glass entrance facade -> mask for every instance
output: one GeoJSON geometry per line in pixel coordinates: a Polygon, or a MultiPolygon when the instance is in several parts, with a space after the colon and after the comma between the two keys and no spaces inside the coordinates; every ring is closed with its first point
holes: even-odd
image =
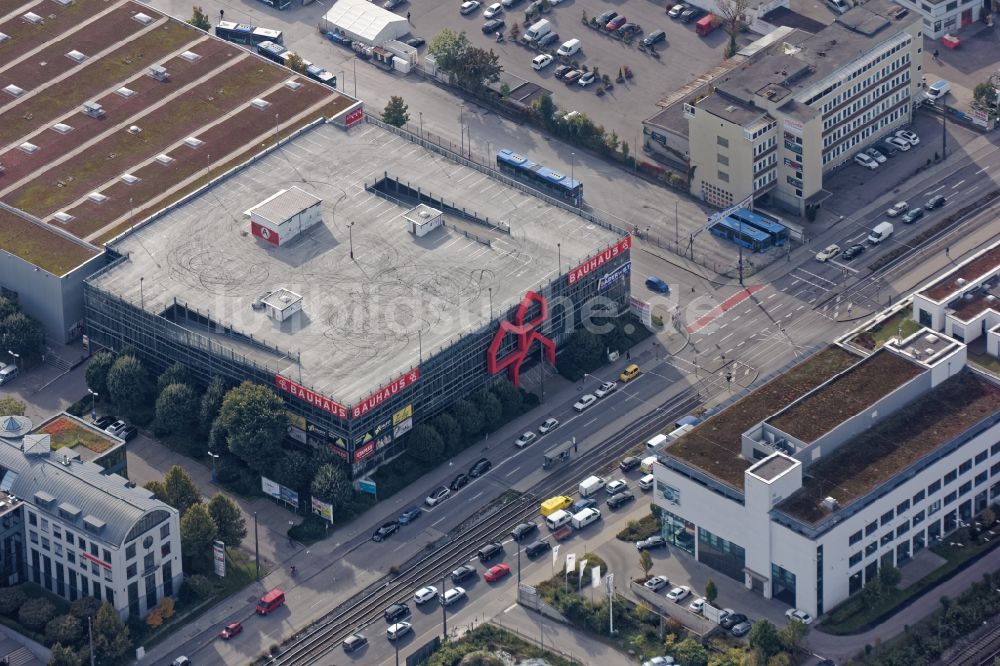
{"type": "Polygon", "coordinates": [[[698,532],[699,545],[698,550],[698,560],[703,563],[740,582],[744,583],[745,550],[739,545],[721,538],[707,530],[699,527],[698,532]]]}

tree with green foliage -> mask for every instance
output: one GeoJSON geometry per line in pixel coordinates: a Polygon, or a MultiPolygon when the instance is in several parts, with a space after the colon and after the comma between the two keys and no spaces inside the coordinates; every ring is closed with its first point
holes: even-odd
{"type": "Polygon", "coordinates": [[[18,609],[18,621],[27,628],[33,631],[41,631],[49,621],[55,617],[56,613],[56,609],[54,605],[45,598],[41,597],[29,599],[18,609]]]}
{"type": "Polygon", "coordinates": [[[131,648],[128,629],[110,603],[103,602],[92,624],[94,653],[96,664],[114,664],[119,662],[127,656],[131,648]]]}
{"type": "Polygon", "coordinates": [[[890,592],[895,589],[901,580],[901,573],[897,567],[890,565],[885,565],[880,568],[878,575],[878,582],[883,594],[890,592]]]}
{"type": "Polygon", "coordinates": [[[459,452],[463,447],[462,430],[460,425],[454,417],[446,413],[439,415],[430,421],[430,424],[441,437],[445,447],[445,455],[450,456],[459,452]]]}
{"type": "Polygon", "coordinates": [[[0,320],[0,349],[18,354],[22,361],[39,358],[44,345],[44,333],[40,325],[35,320],[20,312],[16,312],[0,320]]]}
{"type": "Polygon", "coordinates": [[[790,666],[791,663],[791,659],[788,654],[782,652],[769,657],[766,663],[766,666],[790,666]]]}
{"type": "Polygon", "coordinates": [[[197,383],[196,378],[188,366],[180,362],[175,362],[157,377],[156,390],[158,396],[168,386],[172,384],[186,384],[194,388],[197,383]]]}
{"type": "Polygon", "coordinates": [[[204,393],[201,399],[199,413],[199,421],[201,436],[207,438],[212,429],[212,425],[217,417],[223,403],[226,393],[228,389],[223,379],[215,376],[209,384],[204,393]]]}
{"type": "Polygon", "coordinates": [[[524,412],[524,400],[521,391],[510,382],[505,379],[499,381],[493,386],[492,391],[500,401],[504,420],[508,421],[512,420],[524,412]]]}
{"type": "Polygon", "coordinates": [[[645,577],[648,577],[653,565],[653,559],[651,553],[647,550],[642,550],[639,554],[639,562],[645,577]]]}
{"type": "Polygon", "coordinates": [[[805,639],[809,631],[809,626],[797,620],[790,620],[779,632],[779,638],[783,649],[793,653],[802,649],[804,645],[805,639]]]}
{"type": "Polygon", "coordinates": [[[17,302],[10,298],[4,296],[0,296],[0,321],[12,315],[21,311],[17,302]]]}
{"type": "Polygon", "coordinates": [[[475,437],[483,431],[483,416],[475,404],[467,399],[460,399],[453,404],[449,411],[461,427],[462,437],[468,440],[475,437]]]}
{"type": "Polygon", "coordinates": [[[700,642],[691,636],[689,636],[673,646],[673,657],[680,666],[708,666],[708,651],[700,642]]]}
{"type": "Polygon", "coordinates": [[[83,626],[80,620],[71,614],[58,615],[45,625],[44,633],[47,640],[52,643],[60,643],[64,645],[74,645],[78,643],[83,633],[83,626]]]}
{"type": "Polygon", "coordinates": [[[718,596],[718,589],[713,579],[709,578],[705,585],[704,594],[706,601],[710,604],[714,604],[714,603],[718,596]]]}
{"type": "Polygon", "coordinates": [[[288,55],[285,61],[286,66],[298,73],[303,73],[307,66],[305,62],[299,55],[292,52],[288,52],[288,55]]]}
{"type": "Polygon", "coordinates": [[[288,430],[288,416],[283,401],[268,387],[247,381],[227,392],[218,416],[213,427],[212,441],[216,443],[224,441],[231,452],[251,469],[260,473],[273,470],[283,451],[282,445],[288,430]]]}
{"type": "Polygon", "coordinates": [[[408,123],[410,119],[408,112],[408,106],[405,102],[402,97],[393,95],[390,98],[383,111],[382,118],[383,122],[397,127],[401,127],[408,123]]]}
{"type": "Polygon", "coordinates": [[[192,11],[192,16],[188,21],[188,23],[204,31],[209,31],[211,27],[210,21],[207,15],[201,6],[193,6],[192,11]]]}
{"type": "Polygon", "coordinates": [[[108,394],[112,402],[125,413],[127,417],[134,419],[136,415],[148,409],[148,405],[151,401],[153,386],[143,365],[139,359],[131,355],[118,357],[108,372],[107,381],[108,394]]]}
{"type": "Polygon", "coordinates": [[[437,63],[438,68],[448,74],[455,75],[460,71],[463,58],[467,49],[472,45],[464,32],[457,32],[446,28],[433,38],[427,48],[428,52],[433,55],[437,63]]]}
{"type": "Polygon", "coordinates": [[[492,51],[470,46],[465,50],[459,64],[459,68],[455,73],[458,82],[465,87],[474,91],[482,89],[487,84],[499,81],[503,69],[497,54],[492,51]]]}
{"type": "Polygon", "coordinates": [[[301,493],[305,493],[308,489],[316,470],[316,463],[312,456],[297,450],[288,450],[283,452],[275,473],[277,479],[280,483],[301,493]]]}
{"type": "Polygon", "coordinates": [[[333,504],[335,508],[343,507],[353,496],[353,488],[344,470],[339,464],[327,463],[320,466],[312,481],[310,489],[312,495],[325,502],[333,504]]]}
{"type": "Polygon", "coordinates": [[[979,106],[985,109],[992,108],[997,108],[998,100],[998,91],[990,82],[983,82],[976,85],[973,90],[974,98],[974,102],[979,106]]]}
{"type": "Polygon", "coordinates": [[[160,437],[175,434],[191,438],[196,437],[198,424],[199,397],[195,391],[190,385],[181,383],[173,383],[164,387],[157,398],[155,405],[155,416],[152,430],[160,437]]]}
{"type": "Polygon", "coordinates": [[[247,531],[245,519],[237,504],[220,492],[213,497],[208,506],[209,513],[216,526],[218,540],[222,541],[228,547],[238,547],[246,537],[247,531]]]}
{"type": "Polygon", "coordinates": [[[765,660],[781,651],[782,645],[778,631],[774,624],[765,619],[755,621],[748,635],[748,641],[751,647],[757,649],[761,654],[765,660]]]}
{"type": "Polygon", "coordinates": [[[90,596],[85,596],[70,603],[70,614],[85,623],[86,619],[95,617],[101,606],[101,602],[95,598],[90,596]]]}
{"type": "Polygon", "coordinates": [[[60,643],[56,643],[51,648],[48,666],[81,666],[83,662],[81,657],[71,646],[67,646],[60,643]]]}
{"type": "Polygon", "coordinates": [[[88,388],[106,399],[111,399],[108,394],[107,377],[115,361],[115,356],[109,351],[103,350],[98,352],[91,357],[87,368],[85,377],[88,388]]]}
{"type": "Polygon", "coordinates": [[[12,397],[2,397],[0,400],[0,416],[23,416],[25,412],[26,406],[24,402],[12,397]]]}
{"type": "Polygon", "coordinates": [[[182,517],[190,507],[201,503],[202,499],[201,492],[185,469],[178,465],[173,465],[168,471],[164,478],[164,490],[166,495],[165,502],[177,509],[182,517]]]}
{"type": "Polygon", "coordinates": [[[532,111],[537,119],[545,127],[550,130],[554,128],[558,122],[555,117],[556,111],[556,106],[553,101],[551,94],[546,93],[541,95],[532,102],[532,111]]]}
{"type": "Polygon", "coordinates": [[[0,588],[0,614],[10,616],[14,616],[21,607],[27,600],[27,596],[23,589],[19,585],[14,587],[6,587],[0,588]]]}
{"type": "Polygon", "coordinates": [[[492,392],[486,391],[480,391],[473,395],[473,400],[481,415],[482,415],[483,429],[487,433],[492,432],[503,423],[503,412],[501,404],[499,400],[492,392]]]}
{"type": "Polygon", "coordinates": [[[180,521],[181,542],[184,559],[191,563],[191,570],[195,572],[206,572],[211,570],[213,545],[218,536],[218,530],[208,510],[200,503],[189,508],[180,521]]]}
{"type": "Polygon", "coordinates": [[[429,463],[441,460],[445,450],[444,441],[438,432],[432,427],[426,424],[422,424],[415,427],[408,435],[409,440],[407,449],[412,457],[417,460],[429,463]]]}
{"type": "Polygon", "coordinates": [[[199,574],[185,576],[179,592],[180,598],[187,602],[207,599],[214,593],[215,587],[211,580],[207,576],[199,574]]]}

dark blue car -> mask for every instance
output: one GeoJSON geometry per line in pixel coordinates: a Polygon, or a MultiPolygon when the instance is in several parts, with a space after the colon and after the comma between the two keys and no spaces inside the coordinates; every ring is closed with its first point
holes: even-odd
{"type": "Polygon", "coordinates": [[[411,506],[399,515],[398,521],[402,526],[410,523],[417,519],[422,513],[422,509],[418,506],[411,506]]]}
{"type": "Polygon", "coordinates": [[[669,286],[664,280],[656,276],[650,276],[645,282],[646,286],[650,289],[659,293],[669,293],[669,286]]]}
{"type": "Polygon", "coordinates": [[[570,513],[575,514],[585,509],[597,507],[598,503],[594,498],[584,498],[572,504],[569,510],[570,513]]]}

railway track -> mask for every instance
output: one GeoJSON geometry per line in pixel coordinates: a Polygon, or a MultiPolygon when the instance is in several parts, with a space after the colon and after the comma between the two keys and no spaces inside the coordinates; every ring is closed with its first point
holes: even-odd
{"type": "Polygon", "coordinates": [[[471,520],[472,525],[444,544],[435,548],[394,576],[388,576],[337,607],[284,650],[265,662],[275,666],[302,665],[311,664],[337,646],[346,636],[380,617],[383,609],[394,601],[409,595],[428,582],[442,579],[457,565],[468,560],[482,543],[507,534],[512,527],[537,513],[540,499],[559,494],[573,494],[577,484],[601,466],[630,450],[637,442],[649,437],[700,404],[700,396],[695,386],[665,402],[653,411],[618,431],[599,445],[576,457],[570,465],[554,471],[515,500],[480,520],[471,520]]]}
{"type": "Polygon", "coordinates": [[[995,658],[1000,654],[1000,624],[998,624],[967,646],[951,656],[948,662],[950,666],[993,666],[995,658]]]}

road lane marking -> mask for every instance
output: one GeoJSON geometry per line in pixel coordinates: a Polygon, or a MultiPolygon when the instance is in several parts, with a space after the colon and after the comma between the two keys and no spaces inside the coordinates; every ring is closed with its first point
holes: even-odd
{"type": "Polygon", "coordinates": [[[731,296],[687,327],[688,333],[692,334],[697,332],[709,324],[727,311],[737,306],[757,292],[767,287],[767,285],[761,284],[746,287],[737,293],[731,296]]]}
{"type": "Polygon", "coordinates": [[[965,191],[968,193],[970,193],[979,188],[978,184],[977,186],[972,187],[965,191]]]}
{"type": "Polygon", "coordinates": [[[927,194],[932,194],[945,187],[945,185],[940,185],[940,186],[934,189],[928,191],[927,194]]]}
{"type": "Polygon", "coordinates": [[[985,167],[976,172],[975,171],[975,175],[978,175],[988,170],[989,170],[990,167],[988,166],[986,167],[985,167]]]}
{"type": "Polygon", "coordinates": [[[448,517],[444,515],[436,521],[432,523],[432,526],[436,526],[448,517]]]}
{"type": "Polygon", "coordinates": [[[720,344],[726,340],[734,335],[734,333],[730,333],[719,341],[720,344]]]}
{"type": "Polygon", "coordinates": [[[516,603],[511,605],[502,611],[505,614],[509,612],[518,606],[516,603]]]}
{"type": "Polygon", "coordinates": [[[773,293],[767,297],[767,300],[769,300],[772,298],[776,297],[778,295],[775,293],[773,293]]]}
{"type": "Polygon", "coordinates": [[[964,179],[952,186],[952,189],[955,189],[962,185],[965,181],[964,179]]]}
{"type": "Polygon", "coordinates": [[[505,473],[505,478],[507,478],[518,472],[521,468],[521,466],[519,465],[506,474],[505,473]]]}

